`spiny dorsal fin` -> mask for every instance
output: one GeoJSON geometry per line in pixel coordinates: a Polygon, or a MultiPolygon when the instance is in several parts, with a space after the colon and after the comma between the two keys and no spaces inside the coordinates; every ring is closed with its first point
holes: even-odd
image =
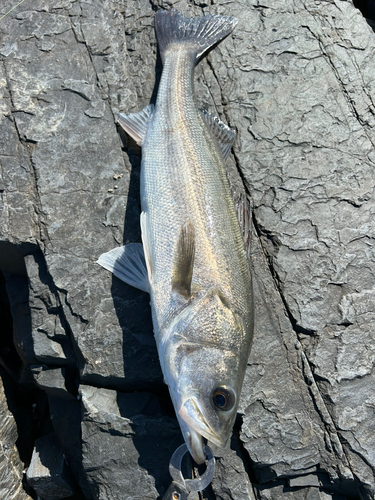
{"type": "Polygon", "coordinates": [[[189,221],[181,227],[178,238],[174,256],[174,266],[172,280],[172,290],[178,293],[187,299],[190,297],[191,291],[191,283],[192,279],[195,253],[195,231],[193,222],[189,221]]]}
{"type": "Polygon", "coordinates": [[[142,243],[131,243],[130,244],[116,248],[100,256],[97,263],[114,274],[118,278],[130,285],[146,292],[150,293],[150,287],[142,243]]]}
{"type": "Polygon", "coordinates": [[[125,131],[135,140],[138,145],[142,145],[145,138],[149,122],[152,116],[154,108],[154,104],[150,104],[141,111],[137,113],[127,114],[122,113],[118,114],[118,122],[125,131]]]}
{"type": "Polygon", "coordinates": [[[228,158],[230,151],[235,139],[236,135],[235,131],[222,122],[219,118],[213,115],[205,110],[200,110],[201,116],[211,132],[218,142],[223,154],[224,160],[228,158]]]}

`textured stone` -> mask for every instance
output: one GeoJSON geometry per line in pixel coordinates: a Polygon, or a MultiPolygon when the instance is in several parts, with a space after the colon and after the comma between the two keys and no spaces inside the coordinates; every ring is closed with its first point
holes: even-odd
{"type": "Polygon", "coordinates": [[[66,383],[65,370],[61,368],[49,368],[44,365],[32,365],[30,367],[34,377],[34,379],[38,387],[45,391],[49,396],[56,397],[64,399],[70,399],[75,397],[67,390],[66,383]]]}
{"type": "MultiPolygon", "coordinates": [[[[48,401],[49,409],[52,425],[71,471],[85,498],[83,499],[92,500],[93,498],[82,464],[81,416],[81,407],[77,399],[72,399],[55,397],[50,394],[48,396],[48,401]]],[[[83,500],[79,496],[77,500],[83,500]]]]}
{"type": "Polygon", "coordinates": [[[176,420],[160,415],[160,410],[155,413],[155,400],[148,394],[122,394],[112,390],[81,386],[80,391],[82,399],[83,413],[82,428],[83,464],[95,499],[107,498],[108,492],[113,500],[123,500],[125,491],[129,500],[135,498],[158,499],[158,491],[163,495],[171,481],[168,470],[169,460],[175,450],[182,442],[182,437],[176,420]]]}
{"type": "Polygon", "coordinates": [[[297,478],[290,478],[289,481],[289,486],[291,487],[295,487],[314,486],[319,487],[320,485],[318,476],[316,475],[308,474],[310,475],[295,477],[297,478]]]}
{"type": "Polygon", "coordinates": [[[69,472],[66,467],[64,456],[56,438],[55,434],[49,434],[36,440],[31,462],[26,474],[27,480],[30,485],[43,500],[60,500],[71,496],[74,492],[74,486],[70,478],[69,472]]]}
{"type": "MultiPolygon", "coordinates": [[[[321,418],[328,416],[316,412],[313,395],[304,380],[303,367],[303,355],[300,344],[296,338],[272,279],[266,272],[266,263],[257,238],[253,238],[254,284],[255,310],[257,319],[253,347],[245,380],[239,411],[244,414],[241,437],[252,461],[257,479],[261,482],[267,482],[277,477],[292,476],[316,471],[319,466],[326,469],[334,479],[340,474],[339,464],[345,461],[339,441],[329,419],[321,418]],[[267,356],[263,355],[266,346],[267,356]]],[[[320,401],[316,400],[315,405],[321,406],[320,401]]]]}
{"type": "MultiPolygon", "coordinates": [[[[51,12],[41,3],[34,10],[8,18],[8,23],[0,28],[5,30],[2,49],[6,74],[17,130],[27,144],[19,146],[33,168],[39,219],[44,229],[45,255],[49,272],[59,293],[68,325],[79,348],[82,376],[84,380],[133,387],[143,380],[160,382],[161,378],[152,331],[150,316],[143,313],[148,300],[146,294],[129,292],[129,287],[121,286],[94,262],[101,253],[122,242],[125,209],[129,201],[127,196],[131,166],[121,151],[121,142],[115,127],[111,110],[96,84],[98,76],[86,44],[78,43],[69,16],[51,12]],[[91,109],[101,109],[100,118],[84,112],[91,109]],[[14,43],[19,43],[22,39],[22,50],[14,50],[14,43]],[[67,45],[71,57],[65,58],[67,45]],[[118,189],[110,193],[116,183],[118,189]],[[115,175],[121,176],[114,182],[115,175]]],[[[135,234],[127,233],[126,238],[139,238],[139,226],[135,234]]],[[[16,190],[14,177],[7,192],[16,190]]],[[[3,170],[10,177],[9,167],[4,163],[3,170]]],[[[112,19],[112,15],[101,7],[100,11],[112,19]]],[[[137,209],[132,200],[130,212],[137,209]]],[[[55,351],[51,357],[60,355],[55,351]]]]}
{"type": "Polygon", "coordinates": [[[215,474],[210,487],[215,497],[224,500],[255,500],[255,496],[253,490],[244,462],[244,454],[240,443],[236,433],[234,433],[231,440],[227,444],[227,446],[223,449],[218,448],[217,446],[211,445],[212,450],[214,454],[216,462],[215,474]]]}
{"type": "Polygon", "coordinates": [[[16,421],[8,408],[7,399],[4,389],[2,380],[0,376],[0,420],[1,424],[0,431],[0,498],[3,500],[29,500],[31,497],[23,490],[22,485],[23,469],[24,467],[20,459],[16,445],[18,437],[16,421]]]}
{"type": "Polygon", "coordinates": [[[52,365],[61,365],[72,364],[74,360],[72,346],[61,325],[58,314],[49,312],[38,295],[34,293],[32,286],[29,288],[27,279],[23,276],[8,276],[6,286],[10,302],[13,319],[14,340],[19,353],[25,364],[48,363],[52,365]]]}

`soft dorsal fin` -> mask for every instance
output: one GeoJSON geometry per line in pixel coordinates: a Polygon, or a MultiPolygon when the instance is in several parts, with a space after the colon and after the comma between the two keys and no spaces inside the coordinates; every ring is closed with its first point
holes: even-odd
{"type": "Polygon", "coordinates": [[[212,134],[218,142],[223,154],[224,160],[228,158],[230,151],[235,139],[236,135],[235,131],[222,122],[219,118],[204,110],[199,110],[202,117],[212,134]]]}
{"type": "Polygon", "coordinates": [[[187,299],[190,297],[195,253],[195,231],[193,222],[189,221],[180,228],[179,234],[174,255],[174,265],[172,279],[172,290],[178,293],[187,299]]]}
{"type": "Polygon", "coordinates": [[[251,230],[251,207],[250,202],[248,197],[245,193],[241,193],[240,197],[236,203],[237,216],[239,221],[244,241],[245,247],[246,252],[248,257],[250,257],[251,230]]]}
{"type": "Polygon", "coordinates": [[[135,140],[138,145],[142,145],[146,135],[148,125],[151,118],[154,110],[154,104],[150,104],[141,111],[137,113],[131,114],[125,114],[121,113],[117,115],[118,117],[118,122],[125,131],[135,140]]]}
{"type": "Polygon", "coordinates": [[[130,285],[146,292],[150,293],[150,283],[149,283],[143,248],[142,244],[138,243],[129,243],[131,244],[116,248],[100,256],[97,263],[114,274],[118,278],[130,285]]]}

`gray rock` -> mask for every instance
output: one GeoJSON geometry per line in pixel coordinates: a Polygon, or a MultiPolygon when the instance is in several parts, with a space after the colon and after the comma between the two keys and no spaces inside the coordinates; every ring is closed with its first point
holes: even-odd
{"type": "Polygon", "coordinates": [[[44,365],[31,365],[30,368],[33,374],[36,385],[43,390],[50,396],[59,398],[64,399],[70,399],[75,397],[67,390],[66,384],[65,371],[63,368],[49,368],[44,365]]]}
{"type": "MultiPolygon", "coordinates": [[[[59,294],[66,320],[80,352],[80,365],[83,380],[135,388],[143,381],[160,383],[161,377],[152,331],[150,315],[144,313],[148,299],[146,294],[129,291],[129,287],[118,287],[117,281],[95,263],[100,253],[122,243],[125,207],[130,204],[130,212],[136,210],[135,200],[129,200],[127,195],[130,179],[131,164],[124,158],[111,111],[96,85],[97,76],[86,45],[78,43],[72,30],[68,5],[64,15],[43,10],[27,11],[27,16],[9,17],[4,29],[2,54],[6,56],[4,66],[14,109],[17,129],[22,139],[35,145],[31,148],[18,145],[33,168],[32,172],[40,225],[46,230],[43,236],[44,250],[48,268],[59,294]],[[101,118],[87,116],[85,111],[99,102],[104,106],[101,118]],[[21,38],[24,42],[21,49],[14,51],[14,43],[20,43],[21,38]],[[39,84],[31,93],[27,90],[36,80],[39,84]],[[65,58],[67,45],[71,57],[65,58]],[[115,181],[113,176],[124,175],[115,181]]],[[[17,187],[13,176],[13,184],[6,188],[13,193],[17,187]]],[[[139,238],[139,227],[135,235],[127,232],[127,238],[139,238]]],[[[10,177],[9,167],[5,164],[4,175],[10,177]]],[[[57,358],[60,354],[55,350],[47,354],[57,358]]]]}
{"type": "Polygon", "coordinates": [[[56,437],[54,434],[49,434],[36,440],[31,462],[26,474],[28,483],[33,487],[38,496],[45,500],[60,500],[71,496],[74,492],[74,486],[70,478],[70,474],[66,466],[65,459],[56,437]]]}
{"type": "MultiPolygon", "coordinates": [[[[35,275],[30,274],[28,281],[24,276],[8,276],[6,286],[13,318],[13,324],[14,340],[19,353],[25,364],[36,363],[47,363],[51,365],[65,365],[74,363],[74,357],[72,345],[61,323],[56,299],[46,284],[42,293],[33,286],[43,285],[35,275]]],[[[26,264],[30,270],[29,263],[35,259],[34,255],[26,256],[26,264]]]]}
{"type": "Polygon", "coordinates": [[[235,432],[230,440],[224,450],[210,444],[214,454],[216,462],[215,474],[211,484],[212,491],[216,498],[227,500],[255,500],[255,495],[245,465],[246,461],[241,444],[235,432]]]}
{"type": "Polygon", "coordinates": [[[257,319],[253,347],[245,380],[239,411],[243,413],[243,421],[241,437],[253,463],[254,471],[259,482],[267,482],[278,477],[303,475],[309,472],[314,472],[321,466],[331,475],[332,481],[341,475],[341,464],[346,462],[334,428],[325,413],[315,411],[322,404],[314,396],[305,381],[303,352],[293,330],[275,286],[267,271],[266,261],[257,238],[253,237],[253,245],[255,310],[257,319]],[[267,356],[263,355],[267,345],[267,356]]]}
{"type": "Polygon", "coordinates": [[[72,399],[55,397],[48,393],[48,402],[51,421],[60,445],[75,480],[81,489],[85,499],[92,500],[93,498],[83,467],[82,460],[81,419],[81,407],[78,399],[72,399]]]}
{"type": "Polygon", "coordinates": [[[80,390],[83,411],[82,432],[83,465],[95,499],[105,498],[109,493],[113,500],[123,500],[125,493],[128,499],[144,498],[155,500],[166,491],[171,481],[168,470],[169,460],[175,450],[182,442],[182,437],[176,420],[165,416],[148,416],[150,403],[152,408],[151,413],[155,412],[155,402],[149,394],[122,394],[112,390],[81,386],[80,390]]]}
{"type": "Polygon", "coordinates": [[[1,424],[0,431],[0,498],[3,500],[28,500],[32,498],[23,490],[22,485],[23,470],[24,466],[20,459],[16,444],[18,437],[16,421],[8,408],[7,399],[4,389],[2,380],[0,376],[0,420],[1,424]]]}
{"type": "Polygon", "coordinates": [[[320,485],[319,479],[317,475],[308,474],[310,475],[295,477],[297,478],[290,478],[288,482],[291,488],[296,487],[312,486],[319,487],[320,485]]]}

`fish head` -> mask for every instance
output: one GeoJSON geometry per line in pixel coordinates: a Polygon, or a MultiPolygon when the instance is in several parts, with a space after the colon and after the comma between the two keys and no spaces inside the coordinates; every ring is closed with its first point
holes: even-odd
{"type": "Polygon", "coordinates": [[[174,324],[169,340],[169,355],[168,360],[170,377],[168,383],[172,399],[185,440],[191,454],[197,463],[203,463],[205,459],[204,452],[203,438],[223,448],[231,434],[237,411],[242,383],[247,360],[241,352],[242,341],[245,334],[243,325],[240,319],[233,311],[228,302],[216,289],[212,289],[199,299],[193,300],[174,324]]]}

